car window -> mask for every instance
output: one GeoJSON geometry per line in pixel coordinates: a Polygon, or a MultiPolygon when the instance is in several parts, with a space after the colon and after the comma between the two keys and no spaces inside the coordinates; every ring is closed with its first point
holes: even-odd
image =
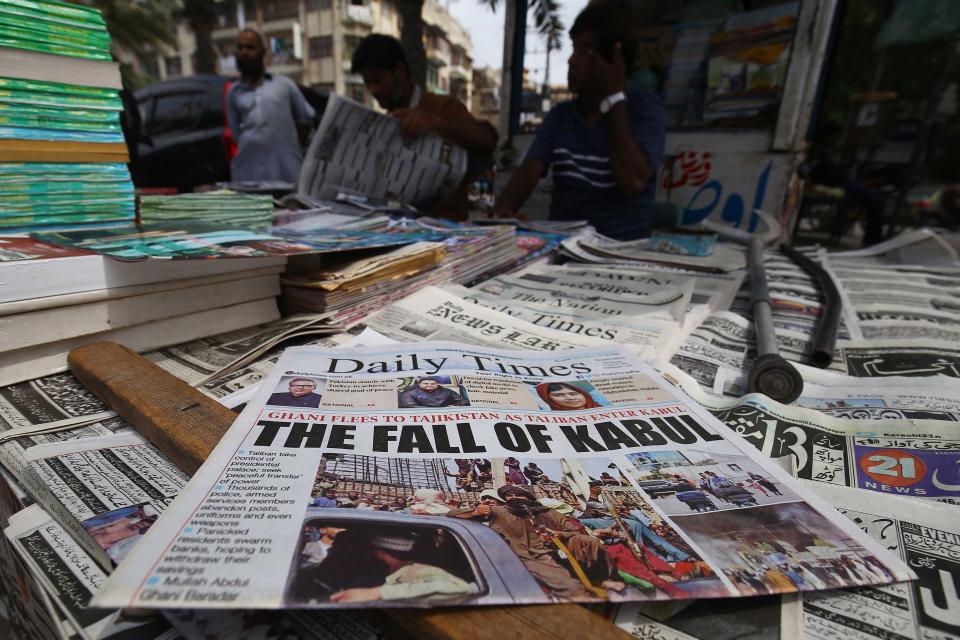
{"type": "Polygon", "coordinates": [[[303,605],[329,602],[332,594],[362,585],[375,586],[383,584],[390,573],[383,561],[376,559],[375,550],[384,548],[384,540],[389,540],[393,546],[387,553],[410,564],[417,563],[418,571],[431,570],[434,580],[452,583],[463,589],[459,594],[455,591],[434,594],[434,598],[473,596],[487,593],[487,587],[473,556],[480,548],[472,549],[470,544],[451,528],[433,523],[421,524],[406,518],[394,522],[354,520],[344,520],[333,518],[310,518],[304,521],[298,553],[294,560],[293,574],[286,596],[288,603],[303,605]]]}
{"type": "Polygon", "coordinates": [[[137,105],[140,117],[140,135],[143,136],[149,135],[152,121],[154,99],[151,97],[138,101],[137,105]]]}
{"type": "Polygon", "coordinates": [[[194,128],[202,114],[204,93],[195,92],[161,95],[156,97],[156,103],[150,128],[148,130],[151,135],[156,135],[181,130],[188,130],[194,128]]]}

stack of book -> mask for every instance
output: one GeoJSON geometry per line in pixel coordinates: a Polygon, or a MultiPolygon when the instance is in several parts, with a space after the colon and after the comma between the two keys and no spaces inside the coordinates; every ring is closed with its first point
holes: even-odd
{"type": "Polygon", "coordinates": [[[18,231],[85,226],[108,226],[132,219],[135,214],[132,183],[125,164],[129,156],[119,121],[122,104],[118,91],[122,87],[117,63],[111,61],[109,35],[99,11],[85,6],[39,0],[0,0],[0,231],[18,231]]]}
{"type": "Polygon", "coordinates": [[[216,191],[173,195],[144,195],[140,197],[140,221],[146,223],[181,222],[212,222],[224,225],[255,229],[270,227],[272,222],[273,210],[273,198],[268,195],[244,194],[225,189],[216,191]]]}
{"type": "Polygon", "coordinates": [[[117,341],[139,352],[272,321],[279,317],[275,297],[280,293],[279,276],[286,262],[283,256],[197,260],[151,260],[124,262],[82,250],[51,245],[28,238],[0,237],[0,330],[0,386],[66,370],[66,354],[77,345],[103,340],[117,341]]]}

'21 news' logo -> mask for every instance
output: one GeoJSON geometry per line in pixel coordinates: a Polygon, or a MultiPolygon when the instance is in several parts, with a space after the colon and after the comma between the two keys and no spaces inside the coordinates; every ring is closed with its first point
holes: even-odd
{"type": "Polygon", "coordinates": [[[957,452],[941,451],[890,449],[869,447],[855,446],[857,464],[858,486],[865,489],[903,495],[936,497],[960,495],[960,457],[957,452]]]}

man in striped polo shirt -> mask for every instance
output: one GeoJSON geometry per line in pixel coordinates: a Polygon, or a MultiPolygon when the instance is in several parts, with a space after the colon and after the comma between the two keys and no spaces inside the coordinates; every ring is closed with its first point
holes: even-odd
{"type": "Polygon", "coordinates": [[[608,5],[590,5],[579,14],[570,31],[574,50],[568,62],[568,86],[576,95],[576,99],[557,104],[547,115],[523,162],[511,178],[500,197],[494,212],[495,217],[514,217],[548,168],[553,170],[551,220],[587,219],[601,233],[617,239],[628,240],[649,236],[651,223],[649,205],[654,199],[656,171],[664,153],[665,117],[662,100],[655,93],[642,91],[625,93],[626,76],[633,67],[636,44],[623,13],[608,5]]]}

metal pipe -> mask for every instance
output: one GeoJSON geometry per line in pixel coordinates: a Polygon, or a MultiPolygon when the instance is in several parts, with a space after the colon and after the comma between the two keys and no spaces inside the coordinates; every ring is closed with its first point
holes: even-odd
{"type": "Polygon", "coordinates": [[[787,404],[791,403],[801,395],[804,380],[794,366],[780,355],[772,317],[772,303],[768,291],[763,252],[764,248],[763,239],[756,234],[751,240],[749,246],[750,279],[751,287],[751,307],[758,356],[754,361],[748,376],[748,391],[764,394],[777,401],[787,404]]]}
{"type": "Polygon", "coordinates": [[[810,356],[811,364],[820,368],[827,368],[833,360],[834,352],[842,309],[842,300],[838,289],[833,279],[821,265],[787,245],[781,245],[780,250],[816,282],[823,297],[823,302],[818,319],[818,325],[813,340],[810,356]]]}

